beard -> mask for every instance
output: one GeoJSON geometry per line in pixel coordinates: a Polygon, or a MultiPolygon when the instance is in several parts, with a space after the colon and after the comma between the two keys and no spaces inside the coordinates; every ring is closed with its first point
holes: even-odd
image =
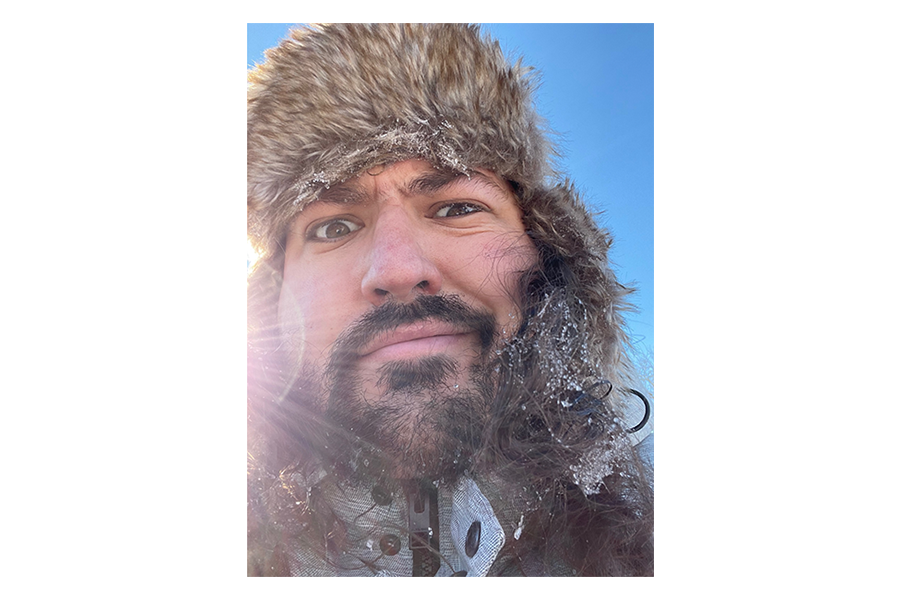
{"type": "Polygon", "coordinates": [[[389,303],[376,308],[350,327],[336,343],[323,378],[325,390],[329,390],[324,410],[327,420],[339,428],[350,442],[341,454],[354,470],[364,469],[374,476],[403,480],[422,478],[453,480],[468,469],[482,443],[496,385],[494,363],[497,326],[492,314],[471,308],[455,296],[423,296],[409,304],[389,303]],[[360,350],[382,333],[426,319],[443,321],[474,331],[478,340],[477,356],[470,364],[465,365],[444,353],[410,360],[390,361],[380,366],[375,374],[363,377],[357,366],[360,350]]]}

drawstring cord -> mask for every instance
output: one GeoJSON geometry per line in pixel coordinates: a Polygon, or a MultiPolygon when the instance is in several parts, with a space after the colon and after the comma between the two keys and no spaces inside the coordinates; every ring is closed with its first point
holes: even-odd
{"type": "MultiPolygon", "coordinates": [[[[573,410],[579,403],[583,404],[583,407],[573,411],[577,416],[587,416],[594,412],[601,402],[604,399],[610,394],[613,388],[612,383],[604,379],[593,384],[580,393],[571,403],[573,410]],[[606,389],[598,397],[589,393],[592,389],[604,384],[606,385],[606,389]]],[[[636,390],[631,388],[625,390],[640,398],[644,406],[644,414],[639,423],[635,426],[626,430],[629,433],[634,433],[640,430],[648,423],[651,412],[650,402],[643,394],[636,390]]]]}

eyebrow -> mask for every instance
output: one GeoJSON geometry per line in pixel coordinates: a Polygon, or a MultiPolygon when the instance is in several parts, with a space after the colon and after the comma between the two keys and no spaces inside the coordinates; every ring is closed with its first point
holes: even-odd
{"type": "Polygon", "coordinates": [[[432,171],[427,172],[412,180],[406,187],[404,191],[407,195],[420,194],[434,194],[462,179],[469,181],[475,180],[489,186],[502,193],[507,192],[492,179],[477,171],[473,171],[469,174],[449,171],[432,171]]]}
{"type": "Polygon", "coordinates": [[[352,182],[347,182],[328,188],[321,191],[315,201],[327,204],[348,204],[353,205],[362,203],[366,198],[367,194],[359,185],[352,182]]]}
{"type": "MultiPolygon", "coordinates": [[[[473,171],[469,174],[450,171],[440,171],[436,170],[424,173],[408,182],[400,191],[403,196],[410,196],[419,194],[432,195],[446,188],[462,179],[469,181],[476,181],[481,185],[485,185],[501,193],[508,192],[496,182],[487,176],[477,171],[473,171]]],[[[317,202],[328,204],[354,205],[362,203],[369,197],[367,193],[356,181],[350,181],[322,190],[317,198],[317,202]]]]}

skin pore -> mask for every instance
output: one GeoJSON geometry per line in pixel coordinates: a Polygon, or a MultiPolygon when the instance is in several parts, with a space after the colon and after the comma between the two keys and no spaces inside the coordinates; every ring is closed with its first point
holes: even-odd
{"type": "Polygon", "coordinates": [[[283,284],[279,300],[279,323],[294,366],[320,383],[320,409],[329,412],[351,430],[384,448],[398,465],[408,465],[409,473],[438,469],[453,441],[446,437],[472,434],[449,431],[462,421],[483,418],[491,394],[488,367],[494,350],[517,330],[520,318],[515,290],[522,273],[538,260],[533,243],[525,233],[518,202],[507,183],[489,171],[476,171],[466,175],[436,170],[425,161],[409,160],[373,169],[325,191],[293,220],[287,235],[283,284]]]}

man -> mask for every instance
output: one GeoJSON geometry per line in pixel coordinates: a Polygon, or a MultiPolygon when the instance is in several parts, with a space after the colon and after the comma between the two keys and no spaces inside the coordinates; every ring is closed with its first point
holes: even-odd
{"type": "Polygon", "coordinates": [[[534,111],[528,69],[509,64],[498,47],[470,25],[332,25],[297,29],[250,76],[248,111],[248,196],[250,237],[262,258],[249,279],[249,571],[250,575],[471,576],[494,575],[653,575],[651,471],[635,450],[649,406],[632,384],[621,313],[627,290],[618,283],[607,262],[608,234],[597,228],[570,185],[558,182],[549,160],[554,151],[534,111]]]}

